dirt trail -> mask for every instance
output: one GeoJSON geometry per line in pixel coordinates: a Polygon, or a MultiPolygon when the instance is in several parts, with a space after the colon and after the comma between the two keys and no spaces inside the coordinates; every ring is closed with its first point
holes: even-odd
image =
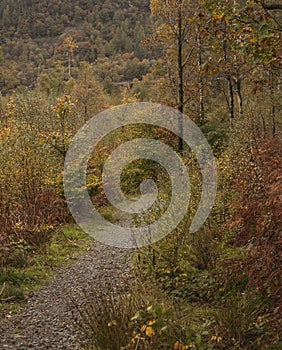
{"type": "Polygon", "coordinates": [[[127,255],[128,251],[116,248],[105,246],[96,242],[86,253],[73,263],[61,269],[55,277],[48,284],[28,298],[25,303],[23,312],[10,318],[1,316],[0,321],[0,350],[4,349],[23,350],[27,349],[70,350],[82,349],[78,330],[73,326],[73,322],[78,316],[73,300],[80,305],[83,304],[89,293],[106,294],[112,294],[127,287],[131,278],[127,255]]]}

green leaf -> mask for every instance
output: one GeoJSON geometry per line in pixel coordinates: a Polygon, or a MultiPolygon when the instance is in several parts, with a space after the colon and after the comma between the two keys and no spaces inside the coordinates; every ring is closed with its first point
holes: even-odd
{"type": "Polygon", "coordinates": [[[260,35],[264,37],[269,35],[269,31],[270,29],[268,23],[265,21],[263,21],[261,25],[259,30],[260,34],[260,35]]]}
{"type": "Polygon", "coordinates": [[[200,347],[202,344],[202,339],[200,334],[197,334],[195,339],[195,343],[198,348],[200,348],[200,347]]]}
{"type": "Polygon", "coordinates": [[[136,311],[138,312],[131,318],[131,321],[137,320],[140,316],[140,311],[136,311]]]}

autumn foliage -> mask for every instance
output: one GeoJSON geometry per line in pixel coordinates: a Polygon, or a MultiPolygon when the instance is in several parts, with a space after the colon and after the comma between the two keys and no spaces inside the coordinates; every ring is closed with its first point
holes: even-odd
{"type": "Polygon", "coordinates": [[[51,149],[36,136],[36,127],[30,128],[27,120],[17,118],[16,114],[18,110],[23,118],[23,112],[15,101],[11,98],[5,107],[5,120],[1,123],[0,138],[0,159],[1,163],[0,180],[0,224],[1,228],[0,237],[0,266],[6,265],[13,261],[15,251],[19,249],[19,244],[25,248],[35,251],[42,248],[49,240],[55,228],[66,219],[65,203],[59,195],[55,181],[58,175],[56,166],[57,162],[52,157],[51,149]]]}
{"type": "Polygon", "coordinates": [[[282,166],[281,162],[282,148],[282,144],[281,140],[274,140],[262,142],[253,152],[253,163],[256,170],[253,174],[249,174],[249,180],[245,187],[240,189],[244,191],[242,204],[237,213],[238,225],[240,222],[240,232],[236,239],[238,244],[245,245],[248,247],[248,253],[244,268],[249,278],[249,283],[268,294],[277,298],[281,297],[279,278],[281,279],[281,235],[282,221],[281,217],[282,207],[281,201],[282,195],[282,179],[281,174],[282,166]],[[260,173],[260,180],[254,186],[254,176],[256,174],[260,173]]]}
{"type": "Polygon", "coordinates": [[[282,311],[281,286],[282,272],[281,265],[282,257],[281,248],[282,238],[281,234],[282,224],[281,214],[282,210],[281,198],[282,190],[282,178],[281,174],[282,166],[281,162],[282,148],[282,144],[281,140],[275,138],[270,140],[260,140],[254,149],[250,153],[249,166],[241,173],[239,173],[235,182],[236,190],[241,195],[241,200],[239,204],[235,205],[236,214],[232,217],[230,228],[237,230],[233,241],[233,245],[244,249],[246,253],[244,260],[242,257],[224,260],[221,265],[225,271],[226,285],[240,285],[243,280],[247,281],[246,288],[254,291],[264,298],[268,321],[273,334],[278,334],[280,326],[280,316],[282,311]]]}

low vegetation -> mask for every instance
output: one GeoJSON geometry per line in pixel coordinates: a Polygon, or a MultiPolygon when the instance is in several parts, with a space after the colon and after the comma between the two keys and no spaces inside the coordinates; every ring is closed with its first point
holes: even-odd
{"type": "Polygon", "coordinates": [[[92,301],[82,311],[82,329],[95,349],[255,349],[277,349],[281,346],[280,333],[280,321],[281,287],[279,280],[281,273],[279,245],[281,220],[275,213],[280,204],[278,195],[267,199],[269,195],[281,190],[281,182],[269,180],[269,176],[276,176],[281,170],[281,163],[275,160],[275,155],[281,154],[281,144],[277,140],[273,143],[266,142],[257,149],[243,151],[242,145],[232,145],[232,149],[227,147],[218,160],[220,173],[219,191],[216,205],[206,225],[192,237],[189,233],[189,219],[163,240],[135,253],[135,272],[138,283],[128,292],[117,298],[105,295],[105,299],[92,301]],[[260,225],[255,228],[256,235],[245,229],[251,227],[255,216],[260,225]],[[267,220],[265,216],[265,208],[267,202],[271,206],[267,220]],[[267,152],[272,152],[271,163],[267,152]],[[242,155],[238,164],[238,151],[242,155]]]}
{"type": "Polygon", "coordinates": [[[68,225],[52,233],[50,239],[43,244],[36,247],[23,239],[13,243],[13,248],[5,260],[1,260],[0,281],[1,288],[0,303],[0,310],[7,312],[10,310],[16,310],[21,302],[26,299],[30,292],[36,290],[52,277],[60,267],[64,264],[71,262],[79,256],[91,243],[91,239],[74,225],[68,225]]]}

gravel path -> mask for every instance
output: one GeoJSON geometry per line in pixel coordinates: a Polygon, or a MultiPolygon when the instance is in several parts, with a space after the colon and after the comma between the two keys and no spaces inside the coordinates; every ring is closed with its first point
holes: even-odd
{"type": "Polygon", "coordinates": [[[105,294],[105,290],[109,295],[126,289],[130,282],[131,278],[128,260],[126,256],[128,251],[102,245],[102,244],[95,242],[91,248],[85,254],[72,264],[62,268],[52,281],[27,299],[23,312],[10,318],[0,316],[0,350],[10,349],[17,350],[34,349],[39,350],[44,349],[53,350],[75,350],[83,348],[79,340],[78,330],[73,326],[72,322],[77,312],[73,300],[80,305],[83,304],[89,293],[105,294]]]}

